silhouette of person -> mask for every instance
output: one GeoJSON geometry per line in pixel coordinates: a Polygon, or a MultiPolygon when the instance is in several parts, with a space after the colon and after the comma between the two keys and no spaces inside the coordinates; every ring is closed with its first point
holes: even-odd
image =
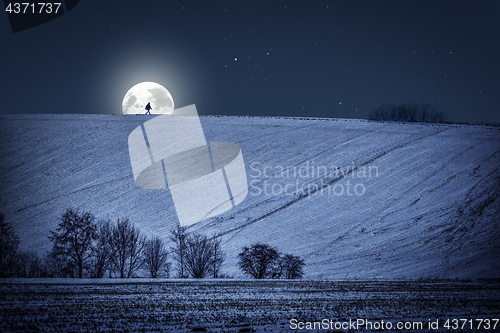
{"type": "Polygon", "coordinates": [[[148,115],[146,114],[151,114],[150,111],[151,109],[152,111],[152,108],[150,104],[150,103],[149,101],[145,108],[147,111],[145,114],[148,115]]]}

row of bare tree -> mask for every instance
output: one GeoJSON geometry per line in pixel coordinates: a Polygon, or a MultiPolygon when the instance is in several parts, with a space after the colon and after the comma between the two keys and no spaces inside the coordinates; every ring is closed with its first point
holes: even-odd
{"type": "MultiPolygon", "coordinates": [[[[69,208],[64,213],[56,229],[50,232],[49,238],[53,247],[41,258],[34,252],[23,252],[19,250],[19,240],[12,227],[5,222],[4,215],[0,213],[0,277],[89,277],[93,278],[112,277],[128,278],[146,275],[153,278],[162,277],[169,277],[171,264],[168,260],[169,252],[160,238],[156,237],[148,240],[128,218],[118,218],[115,223],[109,220],[98,222],[93,214],[69,208]]],[[[189,277],[202,278],[210,276],[219,277],[220,268],[225,258],[221,248],[221,238],[188,233],[186,228],[180,227],[171,231],[171,236],[174,246],[170,249],[172,258],[177,265],[178,277],[185,278],[189,277]]]]}
{"type": "Polygon", "coordinates": [[[432,105],[425,103],[418,105],[414,103],[405,103],[401,104],[390,104],[382,105],[370,112],[369,117],[370,120],[385,121],[398,121],[417,122],[440,123],[445,121],[446,116],[444,112],[436,110],[432,105]]]}
{"type": "MultiPolygon", "coordinates": [[[[223,277],[220,271],[226,256],[222,250],[220,237],[201,235],[188,232],[186,228],[179,226],[171,231],[170,240],[173,245],[168,251],[161,239],[157,237],[149,239],[127,218],[118,218],[115,223],[109,220],[97,221],[93,214],[70,208],[64,212],[56,229],[50,232],[49,238],[53,247],[41,258],[34,252],[23,252],[19,250],[19,240],[12,227],[5,222],[4,215],[0,213],[0,277],[89,277],[94,278],[111,277],[128,278],[146,275],[153,278],[170,276],[169,256],[175,264],[178,278],[191,278],[223,277]]],[[[300,257],[288,254],[281,254],[275,249],[265,244],[258,243],[244,249],[238,256],[238,265],[244,273],[256,279],[280,278],[291,279],[302,278],[304,262],[300,257]]]]}
{"type": "Polygon", "coordinates": [[[128,218],[118,218],[114,224],[111,220],[97,221],[94,215],[88,212],[83,212],[70,208],[64,213],[58,226],[55,231],[51,231],[49,238],[53,244],[52,248],[47,254],[46,259],[48,263],[49,275],[59,277],[85,277],[100,278],[106,275],[127,278],[136,276],[141,269],[145,269],[150,277],[168,276],[169,270],[169,264],[167,260],[168,253],[161,239],[157,237],[149,240],[132,224],[128,218]]]}
{"type": "MultiPolygon", "coordinates": [[[[81,213],[72,209],[68,209],[63,216],[61,222],[56,230],[51,232],[50,239],[53,243],[53,247],[48,256],[52,262],[50,266],[57,270],[51,274],[57,276],[82,277],[87,276],[101,279],[107,272],[111,276],[126,278],[138,276],[141,270],[145,270],[149,276],[153,278],[169,276],[170,264],[167,259],[168,252],[160,238],[156,237],[149,240],[126,218],[120,218],[114,223],[107,221],[96,223],[93,215],[87,212],[81,213]]],[[[220,245],[220,238],[188,233],[185,227],[179,227],[171,231],[171,239],[175,245],[171,248],[172,259],[177,263],[178,277],[184,278],[188,277],[201,278],[209,276],[218,277],[221,266],[225,258],[220,245]]]]}

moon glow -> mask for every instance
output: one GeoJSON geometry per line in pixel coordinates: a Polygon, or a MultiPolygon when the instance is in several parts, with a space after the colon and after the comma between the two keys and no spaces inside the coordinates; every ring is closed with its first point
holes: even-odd
{"type": "Polygon", "coordinates": [[[148,102],[149,102],[152,108],[151,114],[174,114],[174,101],[172,96],[168,90],[160,84],[153,82],[143,82],[133,86],[133,87],[128,90],[123,99],[122,104],[122,108],[123,114],[145,114],[146,112],[145,108],[148,102]]]}

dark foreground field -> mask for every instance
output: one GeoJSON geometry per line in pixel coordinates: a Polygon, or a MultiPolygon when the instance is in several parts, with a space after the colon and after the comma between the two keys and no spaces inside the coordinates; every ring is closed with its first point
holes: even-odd
{"type": "Polygon", "coordinates": [[[379,332],[386,331],[390,321],[392,331],[409,332],[491,332],[500,331],[498,320],[500,313],[500,281],[483,280],[479,281],[357,282],[311,281],[253,281],[207,280],[203,281],[181,280],[38,280],[0,280],[0,332],[22,331],[45,332],[183,332],[198,331],[221,332],[289,332],[297,328],[325,319],[324,326],[328,321],[328,329],[308,331],[379,332]],[[439,319],[438,329],[429,329],[429,320],[434,323],[439,319]],[[353,320],[362,319],[366,321],[353,329],[353,320]],[[407,325],[405,329],[397,330],[398,323],[407,325]]]}

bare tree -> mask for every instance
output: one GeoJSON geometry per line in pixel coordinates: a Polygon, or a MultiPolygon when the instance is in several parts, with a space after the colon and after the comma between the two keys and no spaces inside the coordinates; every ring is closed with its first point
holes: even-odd
{"type": "Polygon", "coordinates": [[[281,265],[283,269],[282,273],[285,279],[299,279],[303,277],[303,267],[306,263],[300,257],[289,254],[286,254],[281,257],[281,265]]]}
{"type": "Polygon", "coordinates": [[[213,277],[216,278],[219,276],[219,272],[222,265],[225,259],[225,255],[222,250],[221,247],[221,242],[222,240],[220,236],[215,236],[213,237],[212,238],[213,248],[212,269],[213,273],[213,277]]]}
{"type": "Polygon", "coordinates": [[[16,267],[17,256],[19,244],[19,240],[13,228],[10,224],[5,221],[5,217],[3,213],[0,213],[0,277],[11,277],[15,275],[16,267]]]}
{"type": "Polygon", "coordinates": [[[276,270],[281,268],[279,263],[280,257],[278,251],[268,245],[258,243],[252,245],[249,247],[244,247],[242,252],[238,256],[238,264],[243,272],[257,279],[272,278],[276,278],[278,274],[276,270]]]}
{"type": "Polygon", "coordinates": [[[144,256],[144,263],[150,275],[150,277],[155,278],[161,276],[162,272],[168,270],[167,256],[168,254],[165,248],[163,243],[159,237],[155,237],[147,242],[145,247],[144,256]]]}
{"type": "Polygon", "coordinates": [[[128,276],[126,277],[130,277],[139,269],[140,269],[143,263],[142,259],[144,248],[146,241],[146,237],[141,234],[139,230],[133,227],[132,229],[135,230],[131,233],[130,242],[130,256],[129,263],[128,276]]]}
{"type": "Polygon", "coordinates": [[[29,278],[35,278],[46,277],[48,276],[44,261],[41,259],[35,251],[28,251],[26,252],[20,252],[18,256],[19,256],[18,267],[18,271],[17,275],[20,277],[29,278]]]}
{"type": "Polygon", "coordinates": [[[214,244],[208,236],[194,234],[187,237],[186,244],[185,263],[187,272],[194,278],[203,278],[212,272],[213,267],[214,249],[214,244]]]}
{"type": "Polygon", "coordinates": [[[171,249],[173,259],[177,262],[177,267],[178,275],[181,279],[187,277],[186,266],[186,243],[188,235],[186,228],[178,225],[176,229],[171,230],[171,239],[174,243],[174,245],[171,249]]]}
{"type": "Polygon", "coordinates": [[[96,231],[95,217],[88,212],[81,213],[76,209],[68,208],[61,218],[61,221],[55,231],[51,231],[50,240],[54,243],[52,251],[54,256],[64,260],[70,269],[75,270],[76,274],[79,278],[83,278],[84,272],[88,266],[91,255],[91,251],[92,241],[95,239],[96,231]]]}
{"type": "Polygon", "coordinates": [[[121,278],[131,278],[137,270],[142,266],[142,255],[144,248],[146,239],[134,225],[130,222],[128,218],[119,218],[116,224],[112,227],[110,244],[112,249],[112,255],[110,258],[113,265],[119,273],[121,278]]]}
{"type": "Polygon", "coordinates": [[[92,254],[90,266],[90,276],[94,278],[102,278],[107,270],[109,269],[111,258],[113,254],[112,241],[112,226],[110,220],[99,222],[96,231],[96,237],[95,242],[92,248],[92,254]]]}
{"type": "Polygon", "coordinates": [[[119,273],[120,277],[122,278],[126,277],[126,273],[127,261],[129,249],[128,250],[129,238],[128,232],[129,224],[129,219],[123,220],[118,217],[117,224],[112,227],[112,235],[110,241],[112,248],[113,254],[111,257],[111,261],[114,267],[119,273]]]}

